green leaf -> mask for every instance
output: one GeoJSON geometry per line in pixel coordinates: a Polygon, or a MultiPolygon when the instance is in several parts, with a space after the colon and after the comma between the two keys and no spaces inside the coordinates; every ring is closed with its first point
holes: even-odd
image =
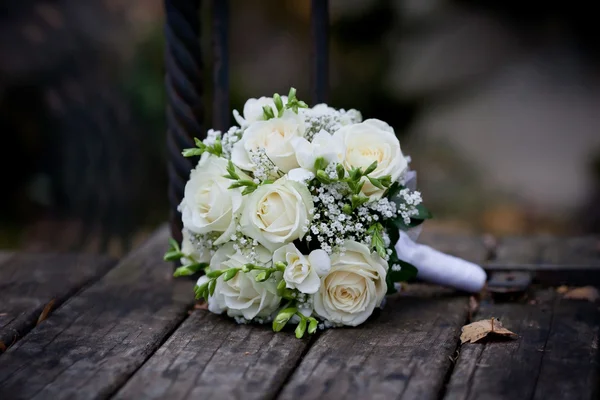
{"type": "Polygon", "coordinates": [[[165,253],[163,258],[165,262],[166,261],[176,261],[185,256],[184,255],[184,254],[177,250],[170,250],[165,253]]]}
{"type": "Polygon", "coordinates": [[[265,271],[263,271],[256,275],[255,280],[257,282],[263,282],[265,281],[271,276],[272,272],[273,271],[267,270],[265,271]]]}
{"type": "Polygon", "coordinates": [[[324,184],[328,184],[332,182],[332,181],[328,175],[324,170],[318,170],[316,176],[319,181],[324,184]]]}
{"type": "Polygon", "coordinates": [[[289,101],[290,100],[296,100],[296,89],[293,87],[291,87],[289,92],[288,95],[288,103],[289,101]]]}
{"type": "Polygon", "coordinates": [[[317,171],[321,170],[325,170],[328,164],[327,164],[326,160],[322,157],[318,157],[315,161],[314,165],[314,169],[317,171]]]}
{"type": "Polygon", "coordinates": [[[343,165],[338,163],[337,165],[336,163],[336,170],[339,181],[340,180],[344,179],[345,175],[345,170],[343,166],[343,165]]]}
{"type": "Polygon", "coordinates": [[[216,279],[211,279],[208,286],[209,295],[212,296],[213,296],[215,291],[216,285],[216,279]]]}
{"type": "Polygon", "coordinates": [[[273,331],[277,332],[281,331],[286,324],[297,311],[297,308],[293,307],[289,307],[284,309],[280,311],[273,321],[273,331]]]}
{"type": "Polygon", "coordinates": [[[310,334],[314,334],[316,331],[318,326],[318,322],[315,318],[311,317],[309,318],[308,333],[310,334]]]}
{"type": "Polygon", "coordinates": [[[429,210],[421,203],[416,207],[419,212],[420,213],[416,216],[411,217],[414,219],[418,219],[422,220],[427,219],[431,219],[433,216],[429,210]]]}
{"type": "Polygon", "coordinates": [[[285,288],[278,293],[281,297],[287,300],[295,300],[296,298],[296,293],[294,290],[287,288],[285,288]]]}
{"type": "Polygon", "coordinates": [[[366,203],[369,199],[368,197],[356,194],[355,194],[351,196],[351,205],[353,210],[362,205],[366,203]]]}
{"type": "Polygon", "coordinates": [[[371,236],[371,248],[377,252],[380,257],[384,258],[386,255],[386,248],[384,243],[382,233],[383,235],[383,226],[379,223],[375,223],[369,227],[367,231],[371,236]]]}
{"type": "Polygon", "coordinates": [[[216,139],[214,144],[213,145],[210,149],[210,152],[215,155],[220,157],[222,154],[222,144],[220,139],[216,139]]]}
{"type": "Polygon", "coordinates": [[[208,298],[208,290],[209,282],[204,283],[200,286],[195,285],[197,286],[194,287],[195,297],[198,300],[203,298],[206,299],[208,298]]]}
{"type": "Polygon", "coordinates": [[[385,188],[379,179],[370,177],[371,176],[367,176],[367,178],[371,183],[372,184],[376,187],[380,189],[384,190],[385,188]]]}
{"type": "Polygon", "coordinates": [[[378,178],[378,179],[384,187],[388,188],[391,184],[391,175],[385,175],[383,176],[378,178]]]}
{"type": "Polygon", "coordinates": [[[236,276],[239,271],[239,269],[235,268],[231,268],[227,270],[226,270],[224,274],[223,275],[223,281],[228,281],[232,279],[236,276]]]}
{"type": "Polygon", "coordinates": [[[418,273],[418,269],[413,265],[409,263],[405,262],[401,260],[396,260],[392,263],[390,260],[390,268],[388,271],[388,275],[391,282],[403,282],[415,279],[418,273]],[[394,271],[391,269],[394,264],[400,265],[401,269],[400,271],[394,271]]]}
{"type": "Polygon", "coordinates": [[[301,338],[304,336],[307,326],[307,320],[305,317],[301,317],[301,319],[295,330],[295,334],[296,338],[300,339],[301,338]]]}
{"type": "Polygon", "coordinates": [[[273,97],[273,100],[277,110],[279,111],[277,112],[282,112],[284,109],[283,100],[282,102],[281,96],[277,93],[275,93],[273,97]]]}
{"type": "Polygon", "coordinates": [[[217,278],[225,271],[221,270],[212,270],[214,271],[207,272],[206,275],[207,277],[212,279],[215,278],[217,278]]]}
{"type": "Polygon", "coordinates": [[[282,291],[286,288],[286,283],[283,279],[278,283],[277,288],[278,293],[282,291]]]}
{"type": "Polygon", "coordinates": [[[231,160],[229,160],[228,163],[228,165],[226,169],[228,173],[225,177],[229,179],[235,180],[239,180],[240,178],[235,169],[235,166],[231,160]]]}
{"type": "Polygon", "coordinates": [[[195,137],[194,140],[196,146],[201,149],[205,149],[206,147],[206,146],[199,138],[195,137]]]}
{"type": "Polygon", "coordinates": [[[180,251],[180,247],[178,242],[173,238],[169,238],[168,240],[169,242],[170,248],[175,250],[180,251]]]}
{"type": "Polygon", "coordinates": [[[352,211],[352,206],[348,204],[344,204],[342,207],[342,210],[345,214],[350,215],[351,215],[353,210],[352,211]]]}
{"type": "Polygon", "coordinates": [[[199,156],[203,154],[204,150],[205,149],[193,148],[187,148],[189,149],[185,149],[181,152],[184,157],[188,157],[199,156]]]}
{"type": "Polygon", "coordinates": [[[350,172],[350,179],[356,182],[358,182],[362,176],[362,172],[360,168],[358,168],[354,167],[356,168],[352,168],[350,172]]]}
{"type": "Polygon", "coordinates": [[[247,195],[253,193],[256,189],[258,187],[247,186],[242,192],[243,197],[245,195],[247,195]]]}
{"type": "Polygon", "coordinates": [[[190,276],[195,274],[201,271],[207,267],[208,267],[208,263],[193,263],[188,265],[177,268],[174,272],[174,277],[190,276]]]}
{"type": "Polygon", "coordinates": [[[263,115],[265,120],[269,120],[275,118],[272,107],[268,105],[264,105],[266,106],[263,106],[263,115]]]}
{"type": "Polygon", "coordinates": [[[378,164],[377,161],[375,161],[371,164],[370,164],[364,172],[363,175],[365,175],[365,176],[371,173],[376,169],[378,164]]]}
{"type": "Polygon", "coordinates": [[[276,269],[283,272],[283,270],[284,272],[287,265],[287,262],[283,262],[279,261],[274,264],[274,265],[276,269]]]}

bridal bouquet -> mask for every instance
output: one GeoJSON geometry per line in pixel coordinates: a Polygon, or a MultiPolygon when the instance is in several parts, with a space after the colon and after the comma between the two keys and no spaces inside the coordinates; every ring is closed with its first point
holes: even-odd
{"type": "Polygon", "coordinates": [[[319,328],[339,326],[356,326],[364,322],[383,301],[386,294],[395,292],[395,283],[415,277],[418,269],[398,257],[397,249],[401,233],[415,227],[432,216],[423,205],[420,193],[405,186],[409,175],[409,159],[403,153],[393,128],[383,121],[375,119],[363,120],[358,110],[334,109],[322,103],[311,108],[297,97],[293,87],[287,97],[278,95],[247,100],[242,114],[234,110],[234,116],[239,125],[224,132],[209,130],[206,140],[195,139],[196,147],[182,150],[185,157],[201,156],[198,165],[191,173],[180,207],[184,227],[181,246],[173,240],[165,260],[180,260],[182,266],[175,271],[175,277],[203,272],[195,287],[196,299],[205,299],[211,312],[225,313],[240,323],[272,323],[274,331],[279,331],[289,322],[296,325],[296,337],[314,333],[319,328]]]}

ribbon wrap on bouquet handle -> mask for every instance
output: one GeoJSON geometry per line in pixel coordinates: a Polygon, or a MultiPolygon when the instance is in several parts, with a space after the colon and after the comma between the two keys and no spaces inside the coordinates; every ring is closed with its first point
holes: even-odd
{"type": "Polygon", "coordinates": [[[484,287],[486,280],[486,273],[480,266],[473,263],[454,256],[443,253],[428,246],[414,242],[407,232],[400,231],[400,237],[395,247],[399,259],[415,266],[418,270],[418,278],[426,282],[437,284],[468,292],[478,292],[484,287]]]}

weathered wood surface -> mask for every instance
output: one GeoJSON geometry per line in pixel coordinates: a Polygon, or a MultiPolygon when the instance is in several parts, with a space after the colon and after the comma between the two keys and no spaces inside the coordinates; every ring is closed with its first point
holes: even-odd
{"type": "Polygon", "coordinates": [[[490,250],[486,244],[484,238],[480,236],[462,235],[455,235],[439,234],[427,232],[423,232],[418,238],[418,242],[428,245],[442,252],[449,254],[477,263],[482,263],[488,259],[490,255],[490,250]]]}
{"type": "Polygon", "coordinates": [[[541,255],[540,264],[557,264],[566,266],[577,265],[600,265],[600,236],[591,237],[559,238],[554,238],[545,245],[541,255]]]}
{"type": "Polygon", "coordinates": [[[60,306],[63,302],[82,288],[104,275],[114,264],[114,260],[103,256],[81,254],[77,255],[55,254],[13,254],[5,253],[0,255],[0,354],[6,348],[12,345],[35,326],[41,314],[48,305],[46,311],[52,312],[60,306]]]}
{"type": "Polygon", "coordinates": [[[328,330],[318,338],[281,392],[280,399],[344,399],[348,398],[365,399],[437,399],[451,364],[450,357],[454,354],[461,328],[468,318],[468,301],[466,297],[451,296],[427,297],[396,295],[390,299],[379,315],[357,328],[328,330]]]}
{"type": "Polygon", "coordinates": [[[445,400],[472,399],[596,399],[599,394],[598,389],[598,335],[600,320],[597,306],[591,303],[558,299],[552,291],[537,293],[532,304],[483,304],[475,320],[497,317],[507,328],[520,335],[518,339],[510,341],[465,344],[461,346],[459,357],[446,390],[445,400]]]}
{"type": "Polygon", "coordinates": [[[100,280],[68,301],[47,320],[0,357],[0,396],[3,400],[16,399],[88,399],[105,398],[120,388],[135,371],[160,345],[187,315],[193,301],[192,288],[193,282],[186,280],[175,280],[171,278],[172,266],[163,262],[161,254],[165,251],[168,234],[164,227],[140,248],[132,253],[100,280]]]}
{"type": "Polygon", "coordinates": [[[273,398],[288,376],[293,370],[310,341],[296,339],[293,332],[273,333],[269,326],[238,325],[230,319],[212,314],[204,310],[197,310],[177,330],[169,339],[131,379],[117,395],[115,399],[212,399],[264,399],[273,398]]]}

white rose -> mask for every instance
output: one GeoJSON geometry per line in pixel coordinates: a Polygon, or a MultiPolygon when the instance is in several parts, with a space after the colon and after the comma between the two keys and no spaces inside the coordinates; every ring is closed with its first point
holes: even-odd
{"type": "Polygon", "coordinates": [[[387,291],[386,278],[388,266],[385,260],[375,253],[371,253],[367,246],[353,241],[346,241],[344,245],[346,249],[345,254],[332,255],[331,268],[328,274],[321,278],[321,286],[319,290],[314,296],[314,310],[321,317],[332,322],[352,326],[356,326],[362,323],[372,314],[375,307],[379,307],[387,291]]]}
{"type": "Polygon", "coordinates": [[[306,186],[283,177],[272,184],[261,185],[250,195],[245,198],[240,224],[242,233],[256,240],[268,249],[273,251],[285,244],[302,238],[308,230],[308,225],[312,217],[313,201],[310,193],[306,186]]]}
{"type": "MultiPolygon", "coordinates": [[[[191,176],[185,187],[183,200],[179,207],[182,214],[182,219],[184,227],[192,232],[200,234],[212,232],[223,232],[214,244],[218,245],[227,241],[229,237],[235,230],[235,217],[241,211],[242,199],[241,189],[228,189],[232,181],[224,177],[227,173],[226,169],[228,164],[227,160],[204,152],[196,168],[191,171],[191,176]]],[[[238,170],[239,174],[245,176],[241,179],[250,179],[238,170]]]]}
{"type": "Polygon", "coordinates": [[[194,262],[203,263],[208,263],[211,257],[209,252],[198,248],[193,245],[191,241],[191,234],[187,229],[183,229],[182,234],[181,252],[187,257],[181,257],[180,262],[182,266],[193,264],[194,262]]]}
{"type": "MultiPolygon", "coordinates": [[[[237,110],[233,110],[234,117],[241,127],[245,127],[254,122],[264,120],[263,106],[270,106],[272,109],[275,116],[278,112],[274,103],[273,98],[269,97],[262,97],[257,99],[253,98],[248,99],[245,104],[243,110],[243,118],[237,110]]],[[[283,105],[287,104],[287,96],[281,96],[283,105]]]]}
{"type": "Polygon", "coordinates": [[[342,140],[334,137],[325,130],[322,130],[313,137],[312,143],[302,137],[294,138],[293,145],[298,163],[302,168],[312,172],[316,172],[314,166],[316,159],[320,157],[324,158],[327,163],[335,162],[339,163],[343,163],[345,150],[342,140]]]}
{"type": "Polygon", "coordinates": [[[331,266],[329,255],[325,251],[320,249],[312,251],[308,256],[304,256],[296,247],[294,244],[290,243],[276,250],[273,255],[273,262],[286,262],[287,265],[283,274],[283,278],[286,283],[286,287],[292,289],[297,289],[301,292],[307,294],[312,294],[318,291],[320,284],[320,276],[326,275],[331,266]]]}
{"type": "Polygon", "coordinates": [[[260,121],[250,124],[245,131],[242,137],[233,147],[231,159],[238,167],[244,170],[251,171],[255,171],[256,167],[251,160],[251,152],[264,147],[267,156],[281,171],[286,172],[299,166],[292,143],[292,139],[301,137],[304,133],[304,121],[296,114],[290,110],[286,110],[281,118],[274,118],[267,121],[260,121]]]}
{"type": "MultiPolygon", "coordinates": [[[[249,320],[256,317],[266,317],[276,311],[282,299],[277,294],[277,281],[281,276],[280,272],[275,273],[277,279],[269,279],[263,282],[256,282],[255,277],[261,271],[253,270],[246,273],[239,271],[234,278],[225,282],[222,275],[217,278],[214,294],[208,298],[208,305],[209,311],[219,314],[226,311],[229,317],[241,316],[249,320]]],[[[235,250],[232,243],[227,243],[218,249],[213,256],[210,265],[210,270],[222,270],[232,268],[240,268],[252,261],[235,250]]],[[[269,262],[272,254],[264,248],[259,246],[256,250],[259,259],[253,261],[262,264],[269,262]]],[[[197,285],[200,286],[210,279],[203,275],[198,281],[197,285]]]]}
{"type": "MultiPolygon", "coordinates": [[[[374,119],[370,119],[361,123],[345,126],[334,133],[334,137],[342,142],[345,147],[344,167],[349,170],[353,167],[359,167],[364,170],[375,161],[377,161],[377,168],[369,176],[376,178],[390,174],[392,182],[396,181],[407,168],[408,164],[406,159],[402,153],[399,142],[392,128],[385,122],[374,119]]],[[[365,182],[362,190],[363,194],[374,200],[381,198],[384,192],[372,184],[364,177],[365,182]]]]}

